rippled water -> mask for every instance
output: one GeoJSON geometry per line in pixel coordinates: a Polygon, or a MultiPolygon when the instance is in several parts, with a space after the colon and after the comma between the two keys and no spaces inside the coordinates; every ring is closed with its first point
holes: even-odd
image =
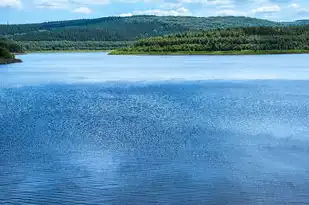
{"type": "Polygon", "coordinates": [[[24,63],[0,66],[0,204],[180,204],[305,204],[309,204],[309,80],[308,55],[243,56],[107,56],[102,53],[74,53],[70,54],[33,54],[22,56],[24,63]]]}

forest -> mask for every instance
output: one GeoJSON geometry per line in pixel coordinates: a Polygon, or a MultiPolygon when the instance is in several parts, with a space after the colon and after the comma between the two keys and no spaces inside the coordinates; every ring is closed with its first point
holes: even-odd
{"type": "Polygon", "coordinates": [[[5,24],[0,25],[0,35],[19,42],[27,51],[54,50],[105,50],[116,49],[123,46],[130,45],[134,41],[145,38],[174,34],[221,28],[250,27],[258,27],[260,26],[275,27],[287,25],[297,25],[308,24],[309,22],[305,20],[292,22],[277,22],[260,19],[245,17],[235,17],[231,16],[223,17],[201,17],[179,16],[155,16],[139,15],[141,16],[123,17],[106,17],[94,19],[86,19],[62,21],[48,22],[32,24],[5,24]]]}
{"type": "MultiPolygon", "coordinates": [[[[271,35],[250,35],[250,39],[246,39],[249,34],[245,34],[240,28],[251,28],[257,30],[276,30],[285,29],[292,30],[288,27],[309,25],[309,20],[302,20],[291,22],[277,22],[261,19],[246,17],[236,17],[232,16],[220,17],[161,16],[157,16],[139,15],[141,16],[123,17],[106,17],[94,19],[86,19],[26,24],[0,25],[0,35],[15,42],[11,45],[22,47],[26,51],[49,51],[72,50],[110,50],[119,49],[123,47],[128,47],[141,50],[144,49],[159,51],[166,51],[170,49],[174,52],[178,51],[189,50],[205,51],[208,50],[229,50],[233,49],[240,50],[257,48],[256,50],[267,48],[272,49],[269,45],[264,44],[265,39],[271,38],[271,35]],[[163,41],[157,45],[147,46],[152,41],[156,42],[163,41]],[[142,46],[142,42],[148,44],[142,46]],[[233,35],[240,35],[237,38],[233,35]],[[237,46],[237,42],[241,44],[237,46]],[[137,41],[133,48],[132,46],[137,41]],[[166,43],[167,45],[161,46],[166,43]],[[226,36],[220,36],[221,34],[226,36]]],[[[295,44],[289,42],[290,46],[295,44]]],[[[281,42],[284,46],[286,42],[281,42]]]]}
{"type": "Polygon", "coordinates": [[[288,26],[286,27],[256,27],[238,28],[216,29],[206,31],[182,33],[160,37],[155,37],[139,40],[131,46],[125,47],[112,52],[111,54],[139,54],[137,53],[154,54],[174,53],[195,54],[211,53],[218,54],[225,54],[271,53],[287,53],[291,52],[300,53],[309,51],[309,26],[288,26]]]}
{"type": "Polygon", "coordinates": [[[107,17],[95,19],[89,19],[49,22],[34,24],[0,25],[0,35],[8,37],[18,41],[57,41],[61,40],[74,41],[130,41],[142,38],[184,32],[208,29],[217,28],[242,27],[257,26],[279,26],[280,23],[260,19],[245,17],[193,17],[171,16],[134,16],[130,17],[107,17]]]}
{"type": "Polygon", "coordinates": [[[15,59],[15,57],[13,53],[19,53],[23,52],[23,50],[21,46],[15,42],[11,40],[3,38],[0,38],[0,64],[4,64],[16,62],[20,62],[20,60],[19,59],[15,59]]]}
{"type": "Polygon", "coordinates": [[[86,50],[103,51],[107,51],[112,50],[131,45],[135,42],[133,41],[22,41],[17,43],[21,46],[22,46],[24,50],[29,51],[61,51],[65,50],[69,51],[80,50],[86,50]]]}

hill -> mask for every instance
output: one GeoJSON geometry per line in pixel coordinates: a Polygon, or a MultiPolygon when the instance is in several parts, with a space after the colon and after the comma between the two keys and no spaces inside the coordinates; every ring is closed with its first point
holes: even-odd
{"type": "Polygon", "coordinates": [[[283,22],[281,23],[287,26],[296,25],[294,26],[305,25],[309,25],[309,20],[296,20],[298,21],[290,22],[283,22]]]}
{"type": "Polygon", "coordinates": [[[304,53],[309,51],[309,26],[292,26],[288,27],[255,27],[239,28],[215,29],[206,31],[177,34],[161,37],[156,37],[139,40],[132,46],[120,49],[113,52],[110,54],[254,54],[277,53],[304,53]]]}
{"type": "Polygon", "coordinates": [[[130,41],[142,38],[196,30],[200,30],[216,28],[241,27],[256,26],[276,26],[280,25],[279,23],[265,20],[245,17],[198,17],[166,16],[161,17],[157,16],[134,16],[130,17],[107,17],[95,19],[89,19],[51,22],[36,24],[4,25],[0,25],[0,35],[6,36],[18,41],[60,41],[64,40],[71,41],[130,41]]]}
{"type": "Polygon", "coordinates": [[[173,16],[145,16],[122,17],[108,17],[93,19],[87,19],[63,21],[49,22],[33,24],[0,25],[0,35],[18,41],[28,50],[58,50],[67,49],[71,50],[82,49],[100,50],[105,49],[113,49],[128,45],[139,39],[187,32],[193,32],[203,30],[219,28],[249,27],[266,26],[272,27],[297,24],[305,24],[309,23],[308,21],[287,22],[283,23],[276,22],[260,19],[245,17],[236,17],[232,16],[222,17],[207,17],[173,16]]]}

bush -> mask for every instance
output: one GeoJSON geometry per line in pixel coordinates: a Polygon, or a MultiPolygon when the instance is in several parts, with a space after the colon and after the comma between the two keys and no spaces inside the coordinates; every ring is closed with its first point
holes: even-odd
{"type": "Polygon", "coordinates": [[[10,59],[14,58],[14,55],[12,54],[5,48],[0,47],[0,58],[10,59]]]}

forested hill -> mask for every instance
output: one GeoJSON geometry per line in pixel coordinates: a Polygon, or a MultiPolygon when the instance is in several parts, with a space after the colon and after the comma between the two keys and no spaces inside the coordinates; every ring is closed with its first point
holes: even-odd
{"type": "Polygon", "coordinates": [[[255,27],[239,28],[217,29],[199,32],[178,34],[161,37],[156,37],[140,40],[131,46],[114,51],[112,54],[167,54],[171,53],[196,54],[220,54],[259,53],[263,54],[268,53],[304,53],[309,51],[309,26],[293,26],[289,27],[255,27]]]}
{"type": "Polygon", "coordinates": [[[282,23],[259,19],[246,17],[235,17],[231,16],[227,17],[198,17],[164,16],[160,17],[156,16],[134,16],[130,17],[107,17],[95,19],[90,19],[63,21],[51,22],[35,24],[5,25],[0,25],[0,35],[8,37],[18,41],[103,41],[133,41],[137,39],[148,37],[158,36],[176,33],[217,28],[243,27],[260,26],[281,26],[282,23]]]}

